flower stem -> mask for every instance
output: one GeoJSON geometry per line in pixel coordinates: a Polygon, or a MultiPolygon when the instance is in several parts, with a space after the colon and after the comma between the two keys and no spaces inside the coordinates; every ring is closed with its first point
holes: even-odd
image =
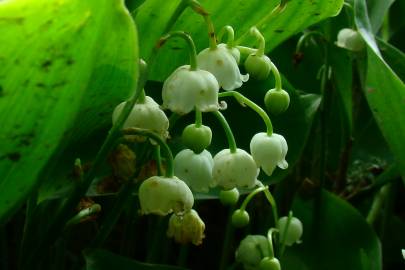
{"type": "Polygon", "coordinates": [[[319,36],[324,39],[324,37],[322,33],[318,31],[306,31],[308,32],[304,32],[302,36],[299,39],[297,43],[295,53],[298,53],[302,51],[302,47],[304,46],[304,42],[309,38],[312,36],[319,36]]]}
{"type": "Polygon", "coordinates": [[[232,224],[232,215],[234,211],[234,207],[230,207],[228,215],[224,238],[223,242],[221,259],[220,260],[219,270],[225,270],[228,263],[229,256],[229,252],[232,245],[233,236],[234,232],[234,227],[232,224]]]}
{"type": "Polygon", "coordinates": [[[288,231],[293,215],[292,211],[289,211],[289,212],[286,225],[284,229],[284,232],[283,237],[279,243],[280,250],[280,254],[279,257],[281,258],[285,250],[285,246],[286,246],[285,242],[287,235],[288,231]]]}
{"type": "Polygon", "coordinates": [[[156,162],[157,170],[158,175],[162,175],[163,173],[162,166],[161,153],[160,149],[160,145],[156,145],[154,151],[155,158],[156,162]]]}
{"type": "Polygon", "coordinates": [[[163,140],[159,135],[149,130],[137,128],[127,128],[122,130],[123,134],[126,135],[140,135],[148,137],[152,139],[157,142],[165,153],[168,162],[167,163],[167,169],[165,173],[165,177],[172,178],[174,175],[173,156],[171,151],[169,147],[163,140]]]}
{"type": "Polygon", "coordinates": [[[271,60],[270,62],[271,70],[275,78],[275,88],[277,91],[281,91],[282,89],[282,83],[280,74],[277,67],[276,66],[271,60]]]}
{"type": "Polygon", "coordinates": [[[264,55],[265,49],[265,39],[259,30],[255,26],[250,28],[250,33],[258,39],[259,43],[258,49],[256,53],[256,56],[260,57],[264,55]]]}
{"type": "Polygon", "coordinates": [[[277,231],[277,229],[273,228],[269,229],[269,230],[267,234],[267,237],[269,245],[269,252],[270,256],[269,257],[270,259],[274,258],[275,255],[273,245],[273,241],[272,237],[273,233],[277,231]]]}
{"type": "Polygon", "coordinates": [[[186,33],[183,31],[175,31],[170,33],[169,33],[162,37],[159,41],[158,46],[159,48],[163,46],[168,39],[175,37],[180,37],[184,39],[187,43],[189,52],[190,64],[190,70],[196,70],[197,68],[197,58],[196,49],[193,41],[190,35],[186,33]]]}
{"type": "Polygon", "coordinates": [[[234,47],[234,31],[232,27],[228,25],[225,25],[221,30],[218,35],[218,41],[221,42],[222,38],[225,33],[227,34],[227,47],[230,48],[234,47]]]}
{"type": "Polygon", "coordinates": [[[266,190],[265,188],[264,193],[268,201],[272,208],[273,218],[276,225],[278,221],[278,218],[277,205],[275,200],[271,193],[267,188],[266,190]]]}
{"type": "Polygon", "coordinates": [[[258,188],[257,188],[250,193],[244,200],[240,208],[241,211],[245,210],[248,204],[252,199],[254,196],[263,191],[269,188],[267,187],[269,186],[262,186],[258,188]]]}
{"type": "Polygon", "coordinates": [[[256,54],[258,50],[256,49],[244,46],[242,46],[239,45],[235,47],[240,51],[241,54],[247,55],[252,54],[256,54]]]}
{"type": "Polygon", "coordinates": [[[202,112],[198,109],[196,107],[195,112],[195,126],[198,128],[202,126],[202,112]]]}
{"type": "Polygon", "coordinates": [[[234,91],[228,91],[220,93],[219,93],[218,97],[222,97],[233,96],[236,100],[242,104],[245,104],[255,111],[263,120],[266,126],[267,130],[267,133],[270,137],[273,133],[273,128],[272,123],[268,115],[262,108],[252,101],[238,92],[234,91]]]}
{"type": "Polygon", "coordinates": [[[231,153],[235,153],[237,149],[236,142],[234,136],[230,127],[223,114],[218,111],[213,112],[213,113],[217,118],[221,124],[225,132],[229,146],[230,151],[231,153]]]}
{"type": "Polygon", "coordinates": [[[189,3],[189,5],[195,12],[203,17],[208,29],[208,33],[210,46],[210,49],[216,49],[217,45],[216,41],[214,25],[213,24],[209,14],[202,6],[197,0],[190,0],[189,3]]]}

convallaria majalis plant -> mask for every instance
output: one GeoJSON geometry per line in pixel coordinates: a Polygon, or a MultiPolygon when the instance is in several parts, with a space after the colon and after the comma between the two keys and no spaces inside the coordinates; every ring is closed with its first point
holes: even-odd
{"type": "MultiPolygon", "coordinates": [[[[240,189],[250,190],[240,207],[234,211],[231,220],[232,225],[238,228],[246,226],[250,221],[246,207],[255,195],[263,192],[271,206],[275,223],[266,236],[258,235],[248,235],[241,242],[236,252],[235,260],[243,265],[245,269],[282,269],[277,258],[283,254],[285,247],[299,242],[302,234],[302,223],[290,213],[288,217],[279,217],[276,203],[268,187],[258,179],[260,170],[270,177],[276,168],[285,169],[289,167],[286,158],[289,145],[282,135],[274,132],[271,120],[267,112],[247,97],[237,91],[247,79],[265,80],[273,73],[275,80],[275,87],[267,91],[264,100],[265,108],[272,114],[280,114],[288,109],[290,101],[288,93],[282,89],[281,77],[276,66],[265,53],[265,38],[255,26],[251,27],[250,34],[258,43],[257,49],[235,44],[234,37],[234,29],[228,25],[221,30],[217,40],[210,16],[196,0],[187,3],[197,14],[202,16],[207,26],[209,47],[197,53],[192,37],[184,31],[172,31],[161,37],[154,49],[154,54],[171,39],[180,38],[186,42],[189,55],[189,62],[175,69],[166,79],[163,84],[161,106],[145,92],[144,87],[148,77],[148,67],[143,60],[140,64],[140,75],[135,92],[130,99],[117,105],[112,116],[113,127],[107,139],[110,148],[115,148],[109,159],[114,175],[119,179],[122,186],[118,194],[117,204],[113,208],[118,209],[137,188],[141,214],[165,216],[170,215],[167,231],[167,236],[182,244],[189,243],[200,246],[205,236],[205,224],[194,207],[195,193],[206,193],[215,187],[221,189],[219,197],[223,204],[235,207],[238,202],[240,189]],[[221,112],[228,108],[224,98],[234,98],[240,105],[251,108],[264,122],[265,130],[254,135],[250,142],[250,149],[238,148],[233,132],[226,118],[221,112]],[[170,120],[191,113],[195,114],[194,122],[186,126],[181,135],[182,144],[186,147],[174,156],[170,147],[170,120]],[[203,123],[203,114],[213,114],[223,129],[228,143],[227,147],[213,154],[208,150],[214,133],[209,126],[203,123]],[[142,166],[153,160],[156,164],[156,169],[146,173],[142,171],[142,166]],[[242,74],[239,68],[241,55],[245,56],[244,68],[248,74],[242,74]],[[115,136],[120,138],[114,142],[108,141],[115,136]],[[220,43],[224,36],[228,37],[226,43],[220,43]]],[[[120,211],[116,211],[106,215],[107,222],[93,242],[93,246],[98,246],[104,241],[118,218],[120,211]]],[[[148,60],[148,65],[153,65],[153,58],[148,60]]]]}

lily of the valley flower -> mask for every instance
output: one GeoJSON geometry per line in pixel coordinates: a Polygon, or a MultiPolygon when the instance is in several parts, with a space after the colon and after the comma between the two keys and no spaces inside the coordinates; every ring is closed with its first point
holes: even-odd
{"type": "Polygon", "coordinates": [[[168,227],[167,233],[168,237],[173,237],[175,241],[182,244],[193,243],[194,245],[198,245],[202,244],[202,241],[205,236],[204,234],[205,226],[204,222],[199,216],[197,212],[193,209],[190,210],[183,215],[178,215],[174,214],[170,217],[168,227]]]}
{"type": "Polygon", "coordinates": [[[266,133],[262,132],[254,135],[250,143],[250,151],[254,159],[258,166],[262,168],[266,174],[270,176],[273,172],[276,167],[277,166],[282,169],[288,168],[288,164],[285,158],[288,150],[288,146],[286,141],[283,136],[274,133],[270,136],[266,133]]]}
{"type": "Polygon", "coordinates": [[[214,163],[211,153],[204,149],[201,153],[197,154],[193,151],[189,149],[186,149],[179,152],[176,156],[174,160],[174,170],[175,174],[185,181],[190,188],[194,191],[199,192],[208,192],[210,186],[213,186],[212,170],[214,163]]]}
{"type": "Polygon", "coordinates": [[[218,96],[219,86],[216,78],[210,72],[201,69],[191,70],[189,65],[185,65],[178,68],[168,77],[164,83],[162,93],[163,103],[163,107],[179,114],[186,114],[196,108],[203,112],[209,112],[218,110],[219,106],[218,101],[218,96]]]}
{"type": "Polygon", "coordinates": [[[339,31],[336,44],[339,47],[344,48],[348,50],[355,51],[360,51],[364,49],[365,47],[365,43],[362,38],[360,34],[356,31],[352,29],[348,28],[344,28],[339,31]]]}
{"type": "Polygon", "coordinates": [[[248,188],[252,188],[257,182],[257,177],[259,170],[256,164],[251,155],[242,149],[238,149],[233,154],[229,149],[225,149],[221,151],[214,156],[213,177],[215,183],[222,187],[226,189],[239,188],[245,187],[248,188]]]}
{"type": "Polygon", "coordinates": [[[241,74],[238,66],[236,58],[227,48],[225,44],[220,44],[214,48],[209,48],[205,49],[199,53],[197,57],[199,68],[206,70],[210,72],[215,76],[218,81],[219,85],[225,90],[233,90],[240,87],[245,82],[249,79],[249,74],[243,75],[241,74]]]}
{"type": "MultiPolygon", "coordinates": [[[[123,128],[130,128],[132,127],[146,129],[150,130],[158,134],[163,138],[167,138],[168,134],[169,122],[168,118],[156,102],[150,97],[146,96],[144,100],[136,103],[130,113],[128,117],[123,126],[123,128]]],[[[125,102],[121,102],[114,110],[112,116],[112,121],[114,125],[119,116],[125,105],[125,102]]]]}
{"type": "Polygon", "coordinates": [[[170,178],[158,176],[153,176],[144,181],[139,188],[139,197],[142,214],[155,214],[164,216],[172,212],[179,214],[185,213],[191,209],[194,203],[193,195],[186,183],[176,177],[170,178]]]}
{"type": "Polygon", "coordinates": [[[222,43],[216,46],[221,47],[222,47],[226,49],[235,59],[238,65],[240,61],[240,52],[237,47],[232,47],[227,44],[222,43]]]}

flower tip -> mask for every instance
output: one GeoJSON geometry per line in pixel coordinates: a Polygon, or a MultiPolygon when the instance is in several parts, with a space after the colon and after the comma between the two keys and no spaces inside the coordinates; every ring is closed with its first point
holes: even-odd
{"type": "Polygon", "coordinates": [[[288,167],[288,163],[285,159],[281,161],[276,165],[280,168],[283,169],[287,169],[288,167]]]}

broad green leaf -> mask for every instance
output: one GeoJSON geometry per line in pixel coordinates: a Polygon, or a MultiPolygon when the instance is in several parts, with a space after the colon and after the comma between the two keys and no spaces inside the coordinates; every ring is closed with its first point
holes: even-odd
{"type": "Polygon", "coordinates": [[[110,121],[109,115],[116,104],[127,97],[134,87],[137,74],[137,37],[134,24],[125,8],[122,0],[85,1],[73,0],[58,1],[54,0],[13,0],[0,2],[0,121],[2,128],[0,135],[0,223],[5,221],[22,203],[33,187],[37,185],[41,172],[46,164],[55,162],[66,146],[75,142],[99,129],[110,121]]]}
{"type": "Polygon", "coordinates": [[[392,152],[397,160],[399,169],[405,182],[405,142],[404,138],[405,130],[405,85],[384,61],[375,54],[373,50],[367,49],[368,61],[368,66],[365,92],[369,105],[384,136],[392,152]]]}
{"type": "Polygon", "coordinates": [[[373,32],[373,33],[377,33],[381,26],[388,11],[391,6],[395,1],[396,0],[368,0],[367,2],[368,12],[370,16],[370,21],[373,32]]]}
{"type": "Polygon", "coordinates": [[[377,38],[378,45],[384,59],[387,63],[404,83],[405,80],[405,54],[398,49],[388,43],[383,41],[383,40],[377,38]]]}
{"type": "Polygon", "coordinates": [[[367,100],[377,122],[392,152],[397,160],[400,171],[405,182],[405,143],[404,139],[405,129],[405,86],[403,82],[388,65],[382,57],[372,33],[368,16],[366,9],[366,5],[364,0],[355,1],[355,21],[360,33],[367,44],[367,66],[365,92],[367,100]]]}
{"type": "Polygon", "coordinates": [[[380,243],[375,233],[358,211],[349,204],[338,197],[326,191],[322,191],[319,200],[315,199],[309,200],[298,198],[294,201],[293,208],[294,215],[302,221],[304,230],[301,244],[286,249],[286,254],[281,260],[283,269],[298,270],[339,270],[343,269],[350,270],[378,270],[382,269],[382,263],[380,243]]]}
{"type": "MultiPolygon", "coordinates": [[[[235,36],[239,45],[257,45],[256,39],[249,34],[249,28],[256,25],[266,38],[266,52],[270,51],[285,40],[301,30],[324,19],[338,14],[343,4],[343,0],[286,1],[283,7],[279,7],[280,0],[272,0],[264,2],[259,0],[215,1],[200,1],[204,8],[210,13],[217,32],[225,25],[231,25],[235,30],[235,36]]],[[[136,20],[139,30],[141,43],[145,46],[141,46],[141,56],[146,59],[150,56],[152,47],[162,35],[165,28],[172,26],[168,22],[175,9],[183,1],[167,1],[149,0],[137,10],[136,20]]],[[[178,40],[169,42],[158,52],[157,64],[152,67],[151,79],[164,80],[177,66],[187,64],[188,55],[183,41],[178,40]]],[[[188,8],[183,13],[172,28],[190,33],[196,44],[198,51],[208,47],[208,40],[207,27],[204,23],[203,18],[188,8]]]]}
{"type": "Polygon", "coordinates": [[[176,267],[174,266],[160,265],[144,263],[139,262],[126,257],[120,256],[105,250],[99,249],[93,250],[86,250],[84,254],[86,262],[86,270],[109,270],[113,269],[128,270],[149,270],[153,269],[158,270],[185,270],[185,268],[176,267]]]}
{"type": "Polygon", "coordinates": [[[354,3],[354,9],[355,23],[359,33],[360,33],[364,40],[367,44],[374,52],[376,54],[381,57],[381,54],[376,43],[376,41],[372,31],[372,27],[370,22],[369,17],[367,10],[366,0],[356,0],[354,3]]]}

